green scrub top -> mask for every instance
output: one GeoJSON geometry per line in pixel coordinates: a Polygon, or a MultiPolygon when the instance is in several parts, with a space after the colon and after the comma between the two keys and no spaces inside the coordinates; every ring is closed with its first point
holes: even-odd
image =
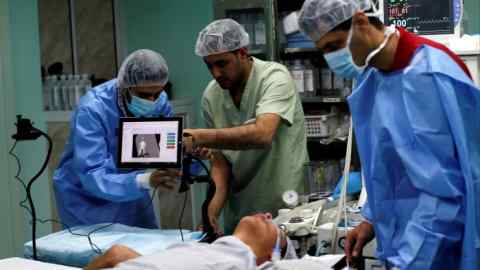
{"type": "Polygon", "coordinates": [[[276,217],[278,209],[284,206],[282,202],[282,193],[288,190],[295,190],[300,193],[304,193],[304,166],[308,161],[304,112],[293,79],[285,66],[274,62],[268,62],[253,58],[253,67],[241,99],[240,109],[236,107],[228,90],[223,90],[215,80],[209,83],[204,93],[202,100],[203,115],[207,128],[223,128],[234,127],[254,122],[257,116],[268,113],[272,113],[280,116],[282,120],[274,138],[271,147],[264,149],[257,149],[237,151],[229,150],[222,150],[223,155],[231,164],[233,176],[229,183],[230,188],[226,205],[224,210],[225,226],[225,233],[230,234],[242,217],[257,212],[269,212],[276,217]]]}

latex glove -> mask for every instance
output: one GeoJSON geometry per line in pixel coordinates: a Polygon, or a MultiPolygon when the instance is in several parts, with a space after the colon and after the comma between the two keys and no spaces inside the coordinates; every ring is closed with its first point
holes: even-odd
{"type": "Polygon", "coordinates": [[[374,229],[373,225],[366,221],[364,221],[352,230],[347,233],[345,245],[345,253],[349,262],[352,267],[357,267],[360,262],[359,260],[361,256],[364,246],[375,237],[374,229]]]}
{"type": "Polygon", "coordinates": [[[158,169],[151,173],[149,181],[151,187],[155,188],[159,187],[160,188],[164,188],[168,190],[172,190],[178,183],[177,179],[180,175],[181,177],[181,172],[177,169],[158,169]]]}

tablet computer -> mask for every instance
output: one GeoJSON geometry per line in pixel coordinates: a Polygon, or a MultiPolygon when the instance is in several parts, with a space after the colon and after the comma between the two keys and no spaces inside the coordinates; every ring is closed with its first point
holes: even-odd
{"type": "Polygon", "coordinates": [[[118,148],[117,166],[120,168],[130,169],[145,168],[180,168],[182,160],[182,132],[183,126],[181,117],[163,118],[138,118],[126,117],[120,119],[119,125],[118,148]]]}

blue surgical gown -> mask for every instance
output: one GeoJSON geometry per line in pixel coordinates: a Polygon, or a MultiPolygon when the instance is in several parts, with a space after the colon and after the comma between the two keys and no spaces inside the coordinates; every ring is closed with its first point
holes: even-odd
{"type": "Polygon", "coordinates": [[[363,211],[364,216],[374,225],[378,247],[377,253],[379,258],[403,269],[480,269],[480,91],[456,63],[446,53],[425,45],[418,49],[409,65],[404,69],[389,73],[384,73],[374,68],[368,68],[359,78],[357,88],[348,100],[350,107],[365,179],[368,199],[363,211]]]}
{"type": "MultiPolygon", "coordinates": [[[[148,190],[138,186],[135,179],[136,175],[143,172],[132,170],[120,170],[116,167],[118,126],[119,118],[125,116],[126,112],[118,91],[116,80],[114,79],[92,89],[82,98],[78,107],[74,112],[71,121],[69,138],[59,165],[53,176],[53,181],[58,211],[62,222],[68,226],[85,225],[112,222],[147,228],[158,228],[151,202],[148,190]]],[[[159,98],[163,101],[156,108],[158,116],[172,116],[172,109],[166,94],[162,92],[159,98]]]]}

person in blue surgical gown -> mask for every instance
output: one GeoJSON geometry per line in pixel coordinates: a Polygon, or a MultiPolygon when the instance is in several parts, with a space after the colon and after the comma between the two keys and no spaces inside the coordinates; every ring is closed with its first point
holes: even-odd
{"type": "MultiPolygon", "coordinates": [[[[404,269],[480,269],[480,90],[473,84],[468,70],[462,61],[445,46],[410,33],[404,29],[385,26],[367,12],[371,4],[364,0],[306,0],[299,15],[299,24],[302,30],[311,37],[334,71],[358,70],[357,85],[348,101],[352,116],[368,197],[363,213],[366,220],[348,234],[346,244],[346,255],[352,264],[360,256],[363,246],[375,236],[377,241],[377,255],[389,267],[404,269]]],[[[356,72],[342,72],[348,74],[356,72]]]]}
{"type": "Polygon", "coordinates": [[[167,63],[161,55],[151,50],[141,49],[130,54],[122,64],[117,77],[92,89],[82,98],[78,107],[73,114],[70,127],[70,135],[59,165],[54,174],[53,181],[58,211],[64,226],[87,225],[108,222],[113,222],[147,228],[158,228],[149,194],[149,188],[162,187],[171,188],[178,173],[174,170],[158,170],[151,173],[135,170],[120,170],[116,167],[118,126],[120,117],[146,117],[171,116],[173,112],[167,96],[163,89],[168,80],[168,70],[167,63]]]}

